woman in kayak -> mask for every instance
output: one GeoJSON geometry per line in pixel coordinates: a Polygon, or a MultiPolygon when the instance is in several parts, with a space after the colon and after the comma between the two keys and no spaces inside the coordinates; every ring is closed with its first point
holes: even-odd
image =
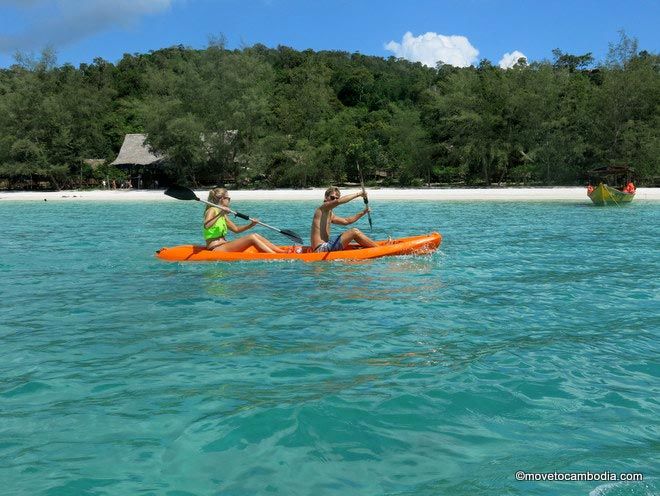
{"type": "Polygon", "coordinates": [[[252,219],[250,224],[239,226],[235,225],[227,216],[229,203],[231,199],[228,195],[228,191],[224,188],[214,188],[209,192],[208,201],[219,206],[217,207],[207,206],[204,215],[203,231],[207,249],[216,251],[239,252],[253,246],[261,252],[270,253],[286,253],[286,251],[275,245],[259,234],[251,234],[228,242],[225,237],[229,229],[234,233],[241,233],[255,226],[259,222],[252,219]]]}

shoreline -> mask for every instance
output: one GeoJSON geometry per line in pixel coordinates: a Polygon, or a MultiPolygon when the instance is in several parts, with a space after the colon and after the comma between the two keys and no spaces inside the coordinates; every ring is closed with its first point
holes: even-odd
{"type": "MultiPolygon", "coordinates": [[[[591,203],[584,187],[539,187],[537,188],[491,188],[421,189],[367,188],[370,200],[378,201],[396,200],[417,201],[565,201],[591,203]]],[[[146,201],[154,202],[167,201],[180,201],[164,195],[164,190],[65,190],[44,192],[36,191],[8,191],[0,192],[0,203],[10,201],[76,201],[121,202],[146,201]]],[[[232,190],[230,193],[234,201],[322,201],[326,188],[313,188],[300,190],[287,189],[267,190],[232,190]]],[[[660,188],[638,188],[635,201],[660,201],[660,188]]],[[[195,192],[200,199],[205,199],[209,190],[196,190],[195,192]]],[[[351,193],[360,189],[353,187],[342,189],[342,194],[351,193]]]]}

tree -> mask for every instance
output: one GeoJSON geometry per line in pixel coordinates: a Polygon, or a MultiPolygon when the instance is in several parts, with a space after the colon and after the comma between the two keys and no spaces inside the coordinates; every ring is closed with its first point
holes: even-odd
{"type": "Polygon", "coordinates": [[[574,55],[563,52],[557,48],[552,50],[553,55],[555,58],[554,67],[558,69],[566,69],[572,72],[586,68],[594,62],[594,58],[591,52],[581,55],[574,55]]]}
{"type": "Polygon", "coordinates": [[[658,133],[660,86],[658,54],[640,51],[636,40],[621,33],[618,43],[612,44],[606,61],[594,68],[592,54],[574,55],[555,49],[553,62],[529,62],[505,71],[484,60],[476,67],[457,68],[444,65],[432,68],[408,61],[335,51],[298,51],[284,46],[273,49],[260,45],[230,51],[222,39],[211,39],[206,49],[197,50],[178,45],[144,54],[127,54],[115,65],[101,59],[76,68],[68,64],[57,66],[54,51],[46,50],[39,56],[18,53],[15,66],[0,70],[0,173],[5,185],[72,186],[94,174],[82,167],[82,158],[115,158],[125,133],[147,133],[150,145],[170,158],[169,179],[197,184],[228,182],[247,185],[296,187],[358,181],[356,163],[360,164],[367,180],[384,179],[391,184],[421,184],[439,181],[489,185],[516,182],[548,184],[579,184],[584,171],[611,162],[626,162],[637,170],[643,185],[660,176],[658,133]]]}
{"type": "Polygon", "coordinates": [[[638,39],[628,37],[624,30],[620,30],[619,33],[619,41],[616,43],[610,43],[606,59],[605,66],[611,69],[623,69],[627,67],[628,63],[635,59],[638,54],[638,39]]]}

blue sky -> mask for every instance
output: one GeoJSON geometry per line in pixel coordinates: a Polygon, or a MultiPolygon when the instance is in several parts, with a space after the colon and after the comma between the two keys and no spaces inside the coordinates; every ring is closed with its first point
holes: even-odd
{"type": "Polygon", "coordinates": [[[261,43],[269,47],[284,45],[297,49],[340,50],[387,57],[393,55],[434,65],[437,59],[460,66],[475,64],[483,58],[504,66],[522,54],[532,61],[551,59],[554,47],[572,54],[593,53],[597,60],[604,59],[610,42],[617,42],[619,29],[638,39],[640,49],[660,52],[660,0],[436,0],[380,1],[362,0],[23,0],[0,0],[0,67],[11,66],[16,50],[38,53],[46,44],[56,48],[58,63],[89,63],[97,56],[116,63],[124,53],[139,53],[179,44],[204,49],[210,37],[224,36],[229,49],[261,43]]]}

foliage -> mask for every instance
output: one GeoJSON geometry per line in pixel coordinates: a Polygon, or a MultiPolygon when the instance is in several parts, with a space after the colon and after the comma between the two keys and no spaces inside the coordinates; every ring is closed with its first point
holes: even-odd
{"type": "Polygon", "coordinates": [[[596,64],[591,54],[575,55],[553,50],[554,61],[524,63],[505,71],[483,60],[477,67],[458,68],[445,65],[431,68],[406,61],[332,51],[297,51],[287,47],[268,48],[260,44],[239,50],[227,50],[222,39],[212,40],[204,51],[178,46],[143,54],[125,55],[116,65],[98,58],[90,64],[57,66],[54,50],[46,48],[39,59],[31,54],[17,54],[15,66],[0,71],[0,183],[14,187],[70,187],[129,176],[132,171],[84,166],[82,159],[97,158],[113,161],[126,133],[147,133],[149,146],[168,157],[165,165],[155,173],[162,181],[202,185],[229,183],[244,187],[305,187],[358,181],[357,163],[369,182],[396,185],[447,183],[481,185],[504,184],[583,184],[586,171],[601,165],[626,163],[635,168],[639,184],[653,184],[660,179],[660,140],[658,134],[660,87],[658,55],[639,50],[637,42],[622,32],[603,63],[596,64]]]}

